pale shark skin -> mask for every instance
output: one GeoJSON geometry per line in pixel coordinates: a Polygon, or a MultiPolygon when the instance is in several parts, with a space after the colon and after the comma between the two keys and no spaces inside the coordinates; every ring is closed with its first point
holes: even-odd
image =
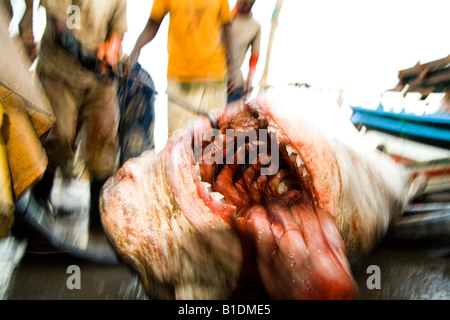
{"type": "Polygon", "coordinates": [[[116,176],[107,181],[103,189],[100,203],[102,223],[106,232],[120,255],[138,271],[150,296],[161,299],[227,299],[237,285],[242,261],[242,254],[239,239],[228,222],[215,213],[199,195],[199,181],[193,169],[192,153],[185,147],[189,137],[179,136],[179,139],[174,137],[163,152],[158,155],[152,151],[144,153],[141,157],[129,160],[119,171],[116,176]]]}
{"type": "Polygon", "coordinates": [[[316,105],[304,105],[300,102],[289,102],[290,106],[285,108],[264,96],[260,96],[255,103],[260,111],[268,115],[284,134],[284,139],[288,139],[296,148],[307,167],[312,179],[319,207],[329,213],[334,219],[345,245],[347,258],[352,265],[370,253],[386,233],[391,222],[401,217],[410,198],[420,186],[414,185],[409,171],[403,166],[394,162],[390,157],[374,148],[369,148],[348,119],[348,123],[334,109],[316,105]],[[296,109],[295,115],[289,111],[296,109]],[[331,128],[331,124],[338,125],[331,128]]]}
{"type": "MultiPolygon", "coordinates": [[[[160,298],[191,299],[228,299],[239,282],[243,251],[232,221],[233,208],[212,198],[200,182],[193,162],[192,147],[192,136],[211,127],[205,118],[199,118],[172,136],[164,150],[158,154],[151,152],[144,153],[141,157],[129,160],[104,186],[101,197],[101,219],[106,232],[119,254],[139,272],[149,295],[160,298]]],[[[355,145],[341,141],[323,130],[314,118],[307,116],[310,111],[307,106],[297,105],[303,112],[299,118],[283,112],[283,108],[261,94],[257,99],[250,102],[277,132],[279,140],[289,141],[301,157],[312,180],[316,207],[333,218],[343,242],[333,241],[337,254],[345,253],[342,272],[351,276],[350,266],[371,252],[385,234],[391,221],[400,216],[408,201],[408,193],[411,181],[407,171],[376,150],[354,150],[355,145]]],[[[239,108],[217,111],[216,118],[233,117],[239,108]]],[[[349,130],[351,136],[356,135],[356,131],[349,130]]],[[[354,283],[349,282],[350,292],[354,283]]]]}

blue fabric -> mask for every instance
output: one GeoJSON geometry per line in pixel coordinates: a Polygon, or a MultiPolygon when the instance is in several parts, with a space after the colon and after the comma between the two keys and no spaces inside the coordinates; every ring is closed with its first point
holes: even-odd
{"type": "Polygon", "coordinates": [[[125,99],[124,96],[124,85],[121,85],[118,92],[118,99],[121,113],[119,129],[119,134],[121,146],[121,165],[131,158],[140,156],[145,151],[155,149],[154,136],[155,114],[154,107],[157,95],[154,83],[149,73],[143,69],[139,63],[136,63],[129,76],[126,86],[125,99]]]}
{"type": "Polygon", "coordinates": [[[401,136],[405,136],[409,135],[443,142],[447,143],[450,142],[450,115],[446,114],[438,113],[427,115],[419,115],[404,113],[399,113],[384,111],[382,107],[377,110],[372,110],[359,107],[352,107],[353,113],[351,120],[354,125],[363,124],[371,127],[389,131],[401,136]]]}
{"type": "Polygon", "coordinates": [[[227,102],[230,103],[234,101],[240,100],[243,96],[244,92],[244,87],[238,87],[233,91],[228,93],[228,95],[227,102]]]}

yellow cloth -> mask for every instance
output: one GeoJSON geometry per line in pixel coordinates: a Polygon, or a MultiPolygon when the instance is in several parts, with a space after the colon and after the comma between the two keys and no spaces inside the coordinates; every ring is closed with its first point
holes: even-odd
{"type": "MultiPolygon", "coordinates": [[[[227,97],[226,90],[226,82],[194,83],[187,84],[174,81],[168,81],[167,92],[172,96],[189,104],[198,111],[206,112],[224,107],[226,104],[227,97]]],[[[175,130],[183,127],[189,121],[198,116],[199,115],[174,102],[169,97],[168,106],[168,122],[169,138],[175,130]]]]}
{"type": "Polygon", "coordinates": [[[21,40],[11,39],[8,29],[11,13],[5,10],[1,1],[0,3],[0,55],[1,59],[0,66],[0,238],[8,235],[14,221],[14,204],[24,192],[42,177],[48,162],[44,149],[39,138],[51,129],[55,121],[55,116],[40,84],[33,73],[28,70],[30,64],[21,40]]]}
{"type": "Polygon", "coordinates": [[[2,97],[3,113],[3,122],[1,130],[7,150],[7,154],[15,200],[17,200],[23,193],[27,189],[39,180],[40,180],[46,169],[48,160],[44,149],[40,141],[32,122],[23,99],[17,95],[13,94],[9,94],[9,90],[0,86],[0,97],[2,97]]]}
{"type": "Polygon", "coordinates": [[[14,202],[13,197],[11,177],[9,169],[6,143],[4,140],[2,130],[3,119],[4,109],[2,101],[0,99],[0,239],[8,235],[12,226],[14,219],[14,202]]]}
{"type": "Polygon", "coordinates": [[[167,78],[186,82],[211,81],[221,81],[225,79],[227,74],[226,52],[222,40],[222,25],[232,22],[228,0],[155,0],[151,12],[150,19],[161,23],[166,14],[170,13],[170,20],[168,36],[168,52],[169,56],[167,78]]]}

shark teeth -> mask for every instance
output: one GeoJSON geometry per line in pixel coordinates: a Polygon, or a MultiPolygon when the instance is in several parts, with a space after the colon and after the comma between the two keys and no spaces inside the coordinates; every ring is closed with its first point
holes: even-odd
{"type": "Polygon", "coordinates": [[[296,149],[288,145],[286,147],[286,151],[288,154],[290,158],[292,154],[293,155],[296,155],[296,161],[297,167],[301,167],[306,165],[305,164],[301,157],[296,149]]]}
{"type": "Polygon", "coordinates": [[[201,182],[204,187],[206,188],[210,188],[211,186],[211,184],[207,182],[201,181],[203,182],[201,182]]]}
{"type": "Polygon", "coordinates": [[[304,163],[300,156],[298,155],[297,154],[296,163],[298,167],[301,167],[303,164],[304,166],[304,163]]]}
{"type": "Polygon", "coordinates": [[[277,138],[277,142],[279,138],[279,136],[277,126],[277,125],[273,123],[269,123],[269,125],[267,127],[267,132],[270,136],[270,134],[275,134],[277,138]]]}
{"type": "Polygon", "coordinates": [[[203,181],[202,182],[202,178],[200,174],[199,164],[196,164],[194,167],[197,173],[197,177],[200,184],[206,191],[213,200],[220,202],[225,198],[225,196],[218,192],[211,192],[212,188],[212,186],[210,183],[203,181]]]}
{"type": "Polygon", "coordinates": [[[303,176],[304,177],[310,176],[309,175],[309,173],[308,173],[306,168],[304,166],[303,170],[303,174],[302,172],[303,176]]]}
{"type": "Polygon", "coordinates": [[[293,147],[289,146],[286,146],[286,151],[287,151],[289,156],[291,156],[293,154],[298,154],[297,149],[296,151],[293,147]]]}
{"type": "Polygon", "coordinates": [[[210,192],[210,196],[215,200],[219,201],[225,198],[225,196],[220,193],[216,192],[212,192],[211,194],[210,192]]]}
{"type": "Polygon", "coordinates": [[[297,166],[300,170],[301,174],[303,177],[304,178],[308,176],[309,176],[309,174],[306,168],[306,166],[298,151],[294,148],[288,145],[286,145],[286,151],[288,154],[290,158],[292,154],[293,155],[296,155],[296,164],[297,166]]]}
{"type": "Polygon", "coordinates": [[[280,195],[286,193],[288,191],[288,187],[287,186],[284,182],[280,182],[278,186],[277,190],[280,195]]]}
{"type": "Polygon", "coordinates": [[[250,144],[254,146],[263,146],[267,145],[267,143],[259,140],[257,141],[252,141],[250,144]]]}
{"type": "Polygon", "coordinates": [[[199,163],[198,163],[194,165],[194,169],[197,175],[200,175],[200,168],[199,163]]]}

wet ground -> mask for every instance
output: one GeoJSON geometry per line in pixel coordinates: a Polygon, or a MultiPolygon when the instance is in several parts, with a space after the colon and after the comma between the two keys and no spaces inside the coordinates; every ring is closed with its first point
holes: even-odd
{"type": "MultiPolygon", "coordinates": [[[[16,221],[12,237],[0,240],[0,300],[145,300],[149,298],[146,294],[138,275],[131,267],[120,260],[105,236],[99,219],[92,219],[88,228],[88,249],[78,250],[72,245],[75,241],[71,241],[61,233],[45,233],[53,225],[57,225],[59,220],[49,223],[47,211],[38,211],[32,196],[22,198],[17,205],[17,212],[24,212],[23,216],[16,214],[16,221]],[[37,226],[45,226],[39,234],[37,226]],[[54,241],[60,238],[66,240],[62,242],[54,241]],[[54,246],[61,248],[55,253],[54,246]],[[53,241],[53,247],[47,244],[53,241]]],[[[400,222],[390,228],[387,235],[369,256],[352,267],[354,277],[359,287],[361,300],[450,300],[450,202],[435,202],[432,207],[421,205],[410,207],[400,222]]],[[[240,298],[252,299],[260,295],[252,291],[252,295],[237,296],[240,298]]],[[[76,239],[83,230],[76,230],[76,239]]],[[[449,200],[450,193],[444,198],[449,200]]],[[[66,226],[65,230],[74,230],[66,226]]],[[[70,220],[72,224],[79,222],[70,220]]]]}
{"type": "Polygon", "coordinates": [[[359,286],[361,299],[366,300],[450,300],[450,263],[449,248],[440,246],[403,246],[390,244],[388,240],[379,245],[372,255],[353,267],[354,276],[359,286]],[[376,274],[371,269],[367,270],[371,266],[378,266],[380,273],[380,289],[368,289],[373,283],[371,276],[376,274]]]}
{"type": "MultiPolygon", "coordinates": [[[[10,274],[8,284],[2,283],[4,290],[2,299],[19,300],[133,300],[144,300],[148,298],[137,274],[127,265],[121,262],[115,263],[102,263],[89,261],[75,257],[66,253],[52,254],[37,254],[27,252],[26,243],[17,241],[14,246],[4,247],[1,256],[10,258],[16,255],[16,263],[15,268],[10,268],[10,274]],[[80,289],[69,290],[67,283],[71,281],[72,272],[68,272],[68,268],[73,265],[78,266],[80,271],[80,289]],[[20,259],[21,254],[20,247],[24,256],[20,259]]],[[[450,300],[450,269],[449,248],[444,246],[417,246],[393,244],[388,241],[383,241],[370,256],[353,267],[353,272],[360,289],[360,300],[450,300]],[[373,287],[376,274],[369,266],[378,266],[379,289],[373,287]]],[[[7,269],[3,267],[0,271],[6,275],[7,269]]]]}

